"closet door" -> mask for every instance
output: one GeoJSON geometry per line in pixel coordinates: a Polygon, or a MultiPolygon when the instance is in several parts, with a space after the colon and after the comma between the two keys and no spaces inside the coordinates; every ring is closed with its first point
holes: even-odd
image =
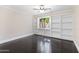
{"type": "Polygon", "coordinates": [[[61,29],[62,33],[61,31],[61,37],[64,39],[72,40],[72,38],[73,30],[72,32],[73,26],[72,28],[73,24],[73,19],[72,14],[66,14],[68,15],[63,15],[62,18],[62,23],[61,27],[62,25],[61,29]]]}
{"type": "Polygon", "coordinates": [[[51,25],[51,36],[57,38],[61,38],[61,16],[57,15],[56,16],[52,16],[51,25]]]}

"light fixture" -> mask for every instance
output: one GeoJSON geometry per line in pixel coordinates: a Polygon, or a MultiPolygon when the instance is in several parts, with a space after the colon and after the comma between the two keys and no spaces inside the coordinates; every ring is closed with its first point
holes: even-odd
{"type": "Polygon", "coordinates": [[[41,12],[42,13],[46,11],[51,10],[51,8],[47,7],[44,5],[40,5],[34,8],[33,9],[41,12]]]}

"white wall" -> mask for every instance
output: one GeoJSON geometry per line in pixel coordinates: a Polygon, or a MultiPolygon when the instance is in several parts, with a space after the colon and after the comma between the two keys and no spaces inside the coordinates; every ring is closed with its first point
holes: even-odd
{"type": "Polygon", "coordinates": [[[75,15],[74,22],[74,41],[77,47],[77,48],[79,52],[79,6],[74,6],[74,17],[75,15]]]}
{"type": "Polygon", "coordinates": [[[3,42],[15,37],[26,35],[33,33],[32,32],[32,14],[28,11],[24,12],[26,13],[19,12],[19,10],[15,10],[11,8],[8,7],[8,8],[5,6],[0,6],[0,42],[3,42]]]}

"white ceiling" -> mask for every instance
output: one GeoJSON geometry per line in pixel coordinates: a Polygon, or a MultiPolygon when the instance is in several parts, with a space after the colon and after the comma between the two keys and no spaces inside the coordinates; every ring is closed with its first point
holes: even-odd
{"type": "MultiPolygon", "coordinates": [[[[33,8],[38,5],[9,5],[6,7],[9,7],[13,9],[17,10],[24,13],[28,11],[29,12],[33,14],[33,15],[40,14],[40,12],[38,11],[33,9],[33,8]]],[[[70,5],[50,5],[46,7],[50,7],[52,9],[49,11],[53,11],[66,9],[70,9],[74,6],[70,5]]],[[[48,10],[47,12],[49,12],[48,10]]]]}

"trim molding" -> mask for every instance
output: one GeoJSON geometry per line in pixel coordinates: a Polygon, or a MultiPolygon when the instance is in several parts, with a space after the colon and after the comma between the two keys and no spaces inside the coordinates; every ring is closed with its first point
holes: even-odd
{"type": "Polygon", "coordinates": [[[75,40],[74,43],[79,53],[79,47],[77,43],[76,42],[75,40]]]}
{"type": "Polygon", "coordinates": [[[20,39],[18,38],[26,37],[34,34],[32,33],[28,34],[15,37],[8,39],[6,39],[2,41],[0,41],[0,44],[2,44],[10,41],[20,39]]]}

